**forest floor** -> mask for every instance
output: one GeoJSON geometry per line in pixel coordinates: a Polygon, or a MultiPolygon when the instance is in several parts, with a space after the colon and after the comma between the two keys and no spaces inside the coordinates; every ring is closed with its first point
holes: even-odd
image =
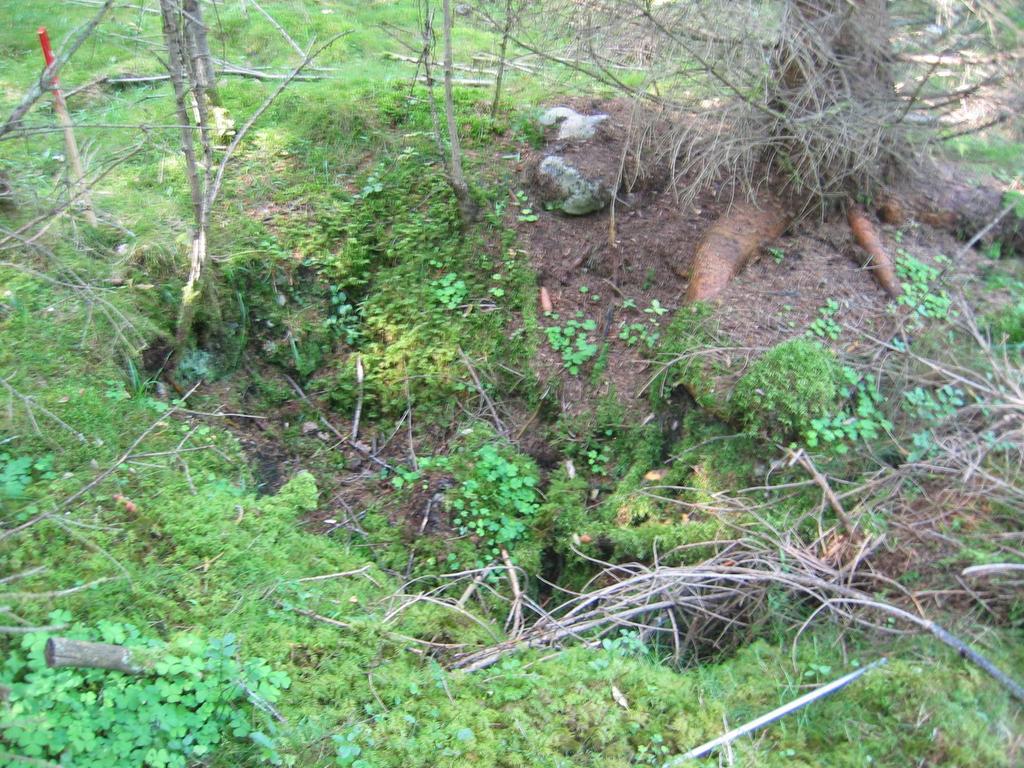
{"type": "MultiPolygon", "coordinates": [[[[492,117],[488,89],[457,89],[456,103],[468,174],[485,213],[473,227],[462,227],[434,145],[429,97],[407,64],[384,56],[419,38],[416,3],[264,2],[279,24],[320,37],[352,29],[312,70],[321,79],[291,83],[229,164],[210,236],[211,265],[192,344],[172,371],[168,363],[186,265],[189,201],[167,87],[97,85],[104,75],[158,72],[159,19],[144,11],[120,8],[61,76],[70,100],[89,169],[106,172],[93,194],[101,225],[91,228],[79,213],[35,220],[63,197],[64,149],[49,107],[40,104],[23,136],[0,143],[0,166],[14,201],[0,210],[0,646],[0,765],[151,766],[658,766],[731,728],[885,656],[889,660],[848,687],[696,764],[1014,766],[1024,754],[1021,705],[1004,686],[921,628],[935,620],[1016,680],[1024,677],[1020,450],[1024,282],[1019,256],[916,223],[878,226],[906,292],[893,301],[862,267],[846,222],[801,220],[770,245],[713,302],[684,305],[690,263],[700,237],[729,204],[711,193],[684,209],[656,173],[619,196],[611,245],[609,212],[571,218],[538,205],[529,168],[555,144],[535,122],[541,108],[559,103],[611,116],[590,148],[557,147],[602,174],[616,175],[632,106],[567,71],[526,58],[510,76],[505,102],[492,117]],[[161,659],[142,675],[47,668],[42,649],[53,635],[123,644],[161,659]]],[[[3,113],[38,75],[34,31],[44,21],[57,41],[96,9],[56,2],[0,5],[3,113]]],[[[233,62],[287,72],[296,53],[261,13],[242,4],[219,6],[214,38],[233,62]]],[[[988,179],[1021,173],[1024,145],[994,130],[956,141],[939,161],[988,179]]],[[[221,96],[237,124],[257,107],[274,84],[224,77],[221,96]]],[[[496,41],[473,18],[459,18],[460,61],[493,55],[496,41]]]]}

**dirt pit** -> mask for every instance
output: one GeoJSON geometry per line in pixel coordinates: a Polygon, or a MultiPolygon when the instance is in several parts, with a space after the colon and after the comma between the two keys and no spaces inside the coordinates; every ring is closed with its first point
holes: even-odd
{"type": "MultiPolygon", "coordinates": [[[[649,334],[663,333],[686,296],[690,266],[703,233],[730,207],[718,190],[710,190],[689,207],[682,207],[664,179],[647,178],[631,191],[620,190],[614,213],[615,239],[610,243],[611,210],[574,218],[533,205],[538,220],[516,224],[541,286],[548,289],[556,317],[541,317],[543,327],[562,326],[572,319],[593,321],[595,328],[588,336],[602,351],[575,376],[568,373],[561,354],[544,343],[535,364],[541,378],[557,386],[563,412],[571,415],[591,410],[596,399],[613,393],[624,405],[642,407],[642,394],[658,371],[652,348],[629,331],[640,323],[649,334]],[[600,376],[590,375],[595,364],[604,366],[600,376]]],[[[863,257],[843,217],[834,221],[802,220],[763,250],[713,302],[712,327],[718,327],[722,348],[707,350],[710,355],[753,357],[781,341],[804,334],[831,301],[838,305],[830,317],[843,328],[838,339],[821,339],[841,352],[855,353],[873,338],[883,338],[899,325],[900,309],[860,264],[863,257]]],[[[900,227],[876,224],[885,247],[898,258],[907,255],[943,270],[943,288],[950,293],[978,278],[985,258],[972,249],[962,254],[962,245],[949,234],[912,221],[900,227]],[[957,257],[954,263],[936,262],[936,256],[957,257]]],[[[528,169],[549,154],[558,154],[595,177],[617,179],[632,109],[629,103],[582,101],[568,104],[584,114],[609,114],[594,140],[581,144],[552,141],[526,159],[528,169]]]]}

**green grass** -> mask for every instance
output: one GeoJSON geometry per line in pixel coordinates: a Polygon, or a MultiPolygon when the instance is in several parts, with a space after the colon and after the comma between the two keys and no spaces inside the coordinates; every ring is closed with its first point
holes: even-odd
{"type": "MultiPolygon", "coordinates": [[[[303,468],[275,493],[265,496],[246,446],[219,420],[174,413],[140,373],[139,349],[171,331],[185,264],[188,200],[167,88],[89,89],[70,100],[89,169],[104,169],[137,142],[140,149],[99,183],[94,202],[108,223],[95,230],[65,217],[0,273],[0,375],[16,392],[0,389],[0,516],[6,529],[46,511],[50,516],[0,542],[1,577],[43,565],[45,570],[0,587],[0,625],[71,618],[91,627],[124,621],[155,642],[236,635],[242,659],[262,658],[293,681],[277,705],[286,721],[274,724],[257,706],[237,704],[252,726],[273,734],[283,764],[299,766],[633,766],[681,752],[849,670],[886,652],[893,661],[851,688],[735,746],[738,765],[1011,765],[1020,711],[995,684],[926,638],[884,642],[812,627],[791,652],[789,628],[773,626],[712,663],[678,671],[665,662],[667,646],[618,638],[602,647],[522,652],[479,674],[450,672],[417,641],[481,644],[504,638],[504,603],[492,597],[470,605],[476,620],[422,601],[391,619],[393,593],[409,574],[432,580],[452,553],[462,566],[491,560],[495,543],[509,544],[528,573],[561,557],[563,584],[581,587],[594,572],[572,549],[620,562],[647,559],[655,546],[671,565],[700,557],[700,545],[731,530],[718,518],[682,515],[676,502],[697,503],[756,480],[764,445],[699,409],[683,415],[679,441],[667,447],[658,424],[637,425],[610,395],[582,418],[560,418],[557,391],[528,372],[543,337],[535,305],[535,276],[503,221],[513,167],[493,160],[536,138],[524,117],[547,93],[544,78],[511,77],[506,108],[492,121],[486,91],[456,92],[468,170],[487,213],[481,225],[462,232],[429,135],[431,120],[423,89],[408,89],[411,68],[381,55],[403,49],[380,25],[416,36],[416,2],[263,2],[300,45],[353,29],[318,61],[325,80],[294,83],[257,125],[230,168],[211,233],[211,290],[204,298],[195,368],[222,380],[206,392],[248,394],[253,410],[267,412],[272,448],[300,455],[303,468]],[[365,429],[389,434],[412,404],[417,441],[449,459],[443,470],[458,484],[446,496],[472,508],[464,530],[448,540],[413,541],[393,513],[420,486],[394,491],[389,477],[370,475],[361,534],[312,534],[309,515],[331,513],[344,459],[301,431],[302,421],[315,418],[279,374],[291,375],[346,422],[361,399],[365,429]],[[575,480],[558,468],[534,494],[515,483],[544,476],[535,464],[487,431],[459,432],[478,397],[459,350],[476,362],[490,395],[539,414],[533,428],[577,464],[575,480]],[[64,597],[18,595],[82,586],[102,582],[64,597]],[[644,474],[669,463],[654,495],[644,474]],[[360,399],[354,354],[367,371],[360,399]],[[301,579],[366,568],[357,574],[315,581],[301,579]],[[77,276],[97,286],[92,293],[73,286],[77,276]]],[[[40,70],[34,28],[44,22],[58,42],[94,13],[87,5],[0,0],[0,107],[9,108],[40,70]]],[[[61,76],[67,90],[107,74],[157,72],[158,16],[119,8],[61,76]]],[[[62,137],[50,130],[0,144],[0,165],[14,184],[21,208],[1,213],[4,227],[18,226],[60,198],[62,137]]],[[[725,393],[709,391],[716,374],[681,356],[716,339],[705,308],[680,312],[653,354],[667,365],[652,388],[654,407],[664,411],[669,390],[682,381],[721,417],[725,393]]],[[[214,49],[234,63],[286,71],[298,56],[250,4],[207,5],[214,49]]],[[[259,105],[274,85],[225,77],[221,95],[237,122],[259,105]]],[[[209,760],[211,766],[258,766],[268,755],[250,738],[228,739],[209,760]]],[[[988,633],[988,649],[1007,670],[1022,668],[1019,629],[988,633]]],[[[458,57],[496,49],[488,33],[460,20],[458,57]]],[[[800,496],[775,505],[766,516],[782,524],[818,501],[800,496]]],[[[52,129],[52,109],[42,102],[26,122],[52,129]]],[[[198,411],[226,404],[211,393],[189,401],[198,411]]],[[[0,633],[0,656],[13,656],[20,638],[0,633]]],[[[101,690],[102,672],[80,683],[101,690]]]]}

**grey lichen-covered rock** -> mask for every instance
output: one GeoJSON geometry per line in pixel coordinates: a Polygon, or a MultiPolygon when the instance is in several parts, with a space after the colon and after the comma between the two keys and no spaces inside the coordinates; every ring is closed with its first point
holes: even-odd
{"type": "Polygon", "coordinates": [[[584,141],[594,136],[600,123],[608,118],[607,114],[583,115],[568,107],[553,107],[544,112],[539,119],[539,123],[543,126],[548,127],[559,124],[557,139],[563,141],[584,141]]]}
{"type": "Polygon", "coordinates": [[[545,158],[540,164],[537,170],[538,187],[545,202],[570,215],[583,215],[601,210],[608,205],[611,199],[611,192],[602,182],[586,178],[580,171],[568,163],[561,157],[553,155],[545,158]]]}

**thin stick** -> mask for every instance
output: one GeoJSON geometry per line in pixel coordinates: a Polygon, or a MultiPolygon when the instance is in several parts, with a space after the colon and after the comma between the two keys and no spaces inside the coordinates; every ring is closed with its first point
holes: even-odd
{"type": "Polygon", "coordinates": [[[365,458],[386,469],[393,470],[391,465],[377,456],[365,446],[347,436],[343,435],[335,426],[326,419],[318,407],[310,399],[299,385],[288,374],[282,374],[303,401],[316,411],[318,417],[322,424],[332,432],[338,440],[352,448],[365,458]]]}
{"type": "Polygon", "coordinates": [[[0,128],[0,138],[16,128],[21,119],[49,87],[50,83],[55,79],[62,68],[91,34],[114,4],[114,0],[106,0],[97,13],[77,34],[71,42],[44,70],[39,79],[26,93],[22,100],[0,128]]]}
{"type": "Polygon", "coordinates": [[[720,746],[729,744],[737,738],[754,731],[806,706],[811,703],[845,687],[870,671],[887,663],[887,659],[883,657],[868,665],[814,690],[794,700],[691,750],[683,755],[669,761],[665,766],[672,767],[677,766],[687,761],[704,757],[720,746]]]}
{"type": "Polygon", "coordinates": [[[961,573],[964,577],[986,577],[1003,573],[1024,572],[1024,564],[1016,563],[997,563],[995,564],[989,564],[973,566],[965,568],[961,573]]]}
{"type": "Polygon", "coordinates": [[[508,435],[508,430],[499,416],[493,401],[484,388],[472,363],[464,351],[459,346],[458,351],[461,358],[469,373],[485,407],[489,413],[493,421],[493,426],[502,434],[508,435]]]}
{"type": "MultiPolygon", "coordinates": [[[[133,455],[135,449],[158,427],[167,423],[168,418],[176,412],[177,408],[171,408],[150,425],[142,434],[137,437],[129,447],[113,464],[76,492],[57,505],[56,509],[58,510],[66,507],[84,495],[108,477],[133,455]]],[[[183,401],[193,394],[202,382],[198,382],[182,397],[183,401]]]]}
{"type": "Polygon", "coordinates": [[[33,408],[37,409],[43,414],[54,421],[77,438],[79,442],[84,444],[88,442],[84,434],[73,428],[58,416],[45,407],[41,405],[30,396],[24,395],[12,386],[7,379],[0,378],[0,384],[13,396],[22,401],[25,406],[30,412],[33,408]]]}
{"type": "Polygon", "coordinates": [[[803,450],[799,450],[792,454],[791,461],[798,463],[810,474],[815,483],[819,486],[834,512],[849,535],[854,536],[856,531],[856,527],[847,514],[843,506],[827,481],[803,450]]]}
{"type": "Polygon", "coordinates": [[[364,573],[372,567],[368,564],[360,568],[353,570],[322,575],[317,576],[300,578],[296,580],[297,583],[308,582],[314,582],[349,576],[356,575],[364,573]]]}
{"type": "Polygon", "coordinates": [[[41,592],[18,592],[4,593],[0,594],[0,599],[17,601],[26,600],[49,599],[57,598],[67,596],[82,591],[90,589],[99,585],[110,581],[117,580],[118,577],[101,577],[85,584],[60,590],[47,591],[41,592]]]}
{"type": "Polygon", "coordinates": [[[461,608],[465,605],[479,586],[485,579],[491,570],[492,561],[484,568],[479,573],[465,590],[456,603],[456,607],[461,608]]]}
{"type": "MultiPolygon", "coordinates": [[[[84,183],[84,172],[71,118],[63,94],[55,76],[48,84],[53,93],[54,109],[64,134],[68,165],[68,180],[72,196],[77,196],[81,198],[83,211],[90,226],[98,226],[98,221],[92,206],[88,189],[84,183]]],[[[45,27],[39,27],[38,34],[47,68],[55,62],[51,48],[49,37],[45,27]]]]}
{"type": "Polygon", "coordinates": [[[523,621],[522,612],[522,601],[523,597],[515,567],[512,563],[508,552],[506,548],[502,547],[500,551],[501,557],[504,563],[514,598],[510,613],[510,617],[512,628],[510,634],[514,638],[519,635],[522,628],[523,621]]]}
{"type": "Polygon", "coordinates": [[[282,36],[287,42],[298,54],[301,58],[305,58],[306,53],[291,37],[286,31],[267,11],[262,8],[256,0],[249,0],[252,6],[256,8],[282,36]]]}
{"type": "Polygon", "coordinates": [[[357,400],[353,417],[351,441],[358,441],[359,428],[364,396],[364,370],[362,362],[361,355],[357,353],[356,360],[356,378],[358,391],[357,400]]]}
{"type": "Polygon", "coordinates": [[[868,600],[860,600],[844,598],[838,598],[829,602],[836,602],[861,605],[878,609],[893,615],[928,631],[940,641],[956,651],[963,658],[979,667],[1005,688],[1017,701],[1024,702],[1024,687],[1006,674],[985,656],[972,648],[965,642],[934,622],[917,616],[890,604],[868,600]]]}

